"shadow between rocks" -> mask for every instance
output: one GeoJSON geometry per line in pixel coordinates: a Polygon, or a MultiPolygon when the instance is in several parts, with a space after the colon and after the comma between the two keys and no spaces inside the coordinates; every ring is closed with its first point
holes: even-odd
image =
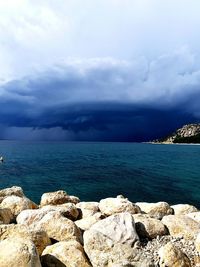
{"type": "Polygon", "coordinates": [[[59,259],[52,255],[48,254],[45,255],[41,257],[41,261],[42,267],[66,267],[66,265],[62,263],[59,259]]]}

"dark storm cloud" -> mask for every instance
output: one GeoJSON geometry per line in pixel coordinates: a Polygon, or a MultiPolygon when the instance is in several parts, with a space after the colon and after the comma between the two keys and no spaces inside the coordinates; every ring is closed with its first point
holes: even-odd
{"type": "Polygon", "coordinates": [[[185,123],[199,121],[200,117],[200,69],[195,58],[186,48],[170,55],[164,55],[151,62],[141,59],[135,62],[119,61],[112,59],[96,59],[71,62],[63,66],[58,66],[51,70],[19,80],[14,80],[2,85],[0,89],[0,121],[1,129],[0,138],[38,139],[85,140],[130,141],[144,141],[165,135],[185,123]]]}

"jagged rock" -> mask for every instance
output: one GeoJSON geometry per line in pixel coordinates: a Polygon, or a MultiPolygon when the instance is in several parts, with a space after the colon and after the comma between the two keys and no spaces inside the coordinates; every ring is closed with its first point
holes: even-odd
{"type": "Polygon", "coordinates": [[[87,267],[91,266],[86,258],[82,245],[76,241],[72,240],[70,241],[63,241],[47,247],[43,252],[41,259],[42,265],[46,267],[51,267],[55,266],[62,267],[66,266],[69,267],[87,267]]]}
{"type": "Polygon", "coordinates": [[[99,204],[99,208],[102,213],[108,216],[118,213],[124,212],[128,212],[132,214],[140,213],[141,211],[139,207],[135,205],[127,199],[121,198],[108,198],[101,200],[99,204]]]}
{"type": "Polygon", "coordinates": [[[10,209],[5,208],[1,209],[3,208],[0,208],[0,224],[9,224],[14,218],[12,213],[10,209]]]}
{"type": "Polygon", "coordinates": [[[159,254],[160,258],[159,265],[161,267],[191,267],[191,265],[190,261],[186,255],[180,250],[171,243],[169,242],[159,250],[159,254]]]}
{"type": "Polygon", "coordinates": [[[141,202],[137,202],[136,205],[140,207],[141,211],[148,214],[149,216],[159,220],[163,218],[163,216],[164,216],[168,215],[173,214],[174,211],[173,210],[168,203],[164,202],[151,203],[141,202]]]}
{"type": "Polygon", "coordinates": [[[96,223],[88,230],[84,232],[84,247],[87,254],[93,266],[97,267],[100,266],[114,266],[114,264],[118,264],[120,262],[126,261],[130,264],[130,260],[135,259],[137,254],[135,250],[133,250],[133,246],[139,239],[135,229],[134,220],[130,213],[125,212],[113,215],[100,221],[96,223]]]}
{"type": "Polygon", "coordinates": [[[106,218],[101,214],[103,213],[98,212],[93,215],[88,217],[86,217],[85,218],[75,221],[75,223],[77,226],[78,227],[83,231],[85,231],[89,229],[92,225],[104,218],[106,218]]]}
{"type": "Polygon", "coordinates": [[[171,134],[171,135],[166,138],[154,141],[160,143],[200,143],[200,124],[198,123],[194,124],[187,124],[180,128],[176,130],[176,132],[171,134]]]}
{"type": "Polygon", "coordinates": [[[200,224],[195,221],[187,216],[181,215],[169,215],[164,217],[163,216],[162,222],[168,229],[171,236],[178,237],[184,237],[185,239],[192,240],[196,239],[196,237],[198,233],[200,230],[200,224]]]}
{"type": "Polygon", "coordinates": [[[0,266],[3,267],[41,267],[41,266],[38,254],[35,245],[30,241],[19,238],[10,238],[12,239],[7,239],[0,241],[0,266]]]}
{"type": "Polygon", "coordinates": [[[135,222],[136,230],[139,236],[139,237],[152,239],[157,237],[158,236],[162,236],[167,234],[168,232],[166,228],[163,223],[159,220],[152,218],[146,215],[140,214],[134,214],[133,217],[135,222]]]}
{"type": "Polygon", "coordinates": [[[93,215],[99,211],[99,203],[97,202],[81,202],[77,204],[76,203],[76,207],[80,209],[81,211],[82,218],[84,218],[89,217],[93,215]]]}
{"type": "Polygon", "coordinates": [[[7,188],[0,190],[0,204],[5,197],[15,195],[15,196],[24,197],[24,194],[22,188],[17,186],[14,186],[10,188],[7,188]]]}
{"type": "Polygon", "coordinates": [[[174,205],[170,207],[173,208],[175,216],[176,215],[183,215],[194,212],[196,212],[199,210],[196,207],[188,204],[176,204],[178,205],[174,205]]]}
{"type": "Polygon", "coordinates": [[[194,212],[186,214],[186,216],[191,218],[197,222],[200,223],[200,212],[194,212]]]}
{"type": "Polygon", "coordinates": [[[25,210],[23,211],[17,216],[16,221],[20,224],[31,225],[38,222],[47,214],[52,211],[55,211],[61,213],[63,216],[68,218],[72,220],[76,220],[79,214],[78,210],[75,205],[76,204],[70,203],[66,203],[61,205],[55,206],[50,206],[50,205],[42,207],[41,209],[33,210],[25,210]]]}
{"type": "Polygon", "coordinates": [[[13,194],[13,196],[9,196],[4,198],[0,205],[0,208],[9,208],[14,216],[16,217],[22,210],[31,209],[36,209],[39,207],[36,204],[29,199],[25,197],[14,196],[13,194]]]}
{"type": "Polygon", "coordinates": [[[0,225],[0,240],[3,240],[9,238],[13,238],[18,237],[23,239],[24,240],[31,240],[35,245],[38,251],[39,255],[41,255],[46,246],[51,245],[51,242],[46,232],[41,230],[37,230],[29,228],[23,225],[10,224],[8,225],[0,225]]]}
{"type": "Polygon", "coordinates": [[[78,198],[74,196],[69,196],[65,191],[59,190],[54,192],[44,193],[41,198],[40,205],[42,207],[48,205],[57,205],[67,203],[73,203],[75,204],[79,202],[80,201],[79,198],[78,198]]]}

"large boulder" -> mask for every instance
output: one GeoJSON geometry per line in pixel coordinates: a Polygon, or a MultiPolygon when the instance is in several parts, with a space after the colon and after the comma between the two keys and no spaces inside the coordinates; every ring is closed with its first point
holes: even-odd
{"type": "Polygon", "coordinates": [[[188,240],[195,240],[198,233],[200,230],[200,224],[195,221],[187,216],[181,215],[170,215],[168,216],[163,217],[162,222],[168,229],[171,236],[176,237],[182,237],[188,240]]]}
{"type": "Polygon", "coordinates": [[[1,209],[3,208],[0,208],[0,224],[9,224],[14,218],[12,213],[10,209],[5,208],[1,209]]]}
{"type": "Polygon", "coordinates": [[[104,214],[108,216],[118,213],[124,212],[128,212],[132,214],[140,213],[140,211],[141,211],[139,207],[135,205],[127,199],[126,198],[122,198],[116,197],[118,198],[107,198],[100,201],[99,206],[100,211],[104,214]]]}
{"type": "Polygon", "coordinates": [[[168,231],[164,224],[161,221],[154,218],[152,218],[144,214],[134,214],[133,217],[135,222],[136,230],[140,238],[147,238],[152,239],[157,237],[158,236],[162,236],[168,234],[168,231]]]}
{"type": "Polygon", "coordinates": [[[30,241],[19,238],[10,238],[12,239],[7,239],[0,241],[0,266],[3,267],[41,267],[39,256],[36,249],[35,245],[30,241]]]}
{"type": "Polygon", "coordinates": [[[130,213],[122,213],[113,215],[100,221],[95,224],[88,230],[84,232],[84,247],[87,254],[93,266],[97,267],[104,266],[116,266],[113,264],[119,264],[119,262],[126,262],[130,264],[130,260],[134,260],[137,254],[133,248],[134,244],[139,240],[139,238],[136,232],[135,227],[134,220],[130,213]]]}
{"type": "Polygon", "coordinates": [[[160,267],[191,267],[191,265],[190,261],[186,255],[179,249],[169,242],[165,246],[161,247],[159,251],[159,255],[160,259],[159,264],[160,267]]]}
{"type": "Polygon", "coordinates": [[[173,210],[167,202],[148,203],[144,202],[137,202],[136,205],[140,207],[140,208],[143,213],[147,213],[150,216],[157,219],[161,220],[163,217],[164,216],[168,215],[173,214],[174,211],[173,210]]]}
{"type": "Polygon", "coordinates": [[[69,196],[65,191],[61,190],[53,192],[45,193],[44,193],[41,198],[40,205],[42,207],[48,205],[57,205],[67,203],[73,203],[75,204],[79,202],[80,201],[79,198],[78,198],[74,196],[69,196]]]}
{"type": "Polygon", "coordinates": [[[81,232],[74,222],[67,218],[62,215],[61,212],[53,210],[49,210],[41,211],[43,209],[39,209],[41,210],[33,211],[30,210],[24,211],[16,218],[18,224],[26,225],[32,228],[33,229],[42,230],[46,231],[49,237],[56,240],[56,241],[60,241],[74,239],[79,241],[82,242],[82,237],[81,232]]]}
{"type": "Polygon", "coordinates": [[[82,235],[80,229],[76,226],[74,222],[67,218],[63,217],[60,213],[54,211],[50,211],[52,212],[47,213],[38,223],[32,224],[33,229],[38,229],[46,231],[49,237],[57,241],[65,241],[73,239],[73,240],[77,240],[78,242],[82,242],[82,235]]]}
{"type": "Polygon", "coordinates": [[[37,230],[29,228],[23,225],[11,224],[7,225],[0,225],[0,240],[4,240],[5,239],[18,237],[23,239],[24,240],[31,240],[35,245],[38,251],[39,255],[41,255],[46,246],[51,245],[51,242],[46,232],[42,230],[37,230]]]}
{"type": "Polygon", "coordinates": [[[24,197],[24,194],[22,188],[17,186],[14,186],[10,188],[7,188],[0,190],[0,204],[5,197],[15,195],[15,196],[24,197]]]}
{"type": "Polygon", "coordinates": [[[77,204],[76,203],[76,207],[81,210],[81,217],[84,218],[89,217],[93,215],[99,211],[99,203],[97,202],[81,202],[77,204]]]}
{"type": "Polygon", "coordinates": [[[71,267],[87,267],[91,266],[88,261],[85,255],[82,245],[76,241],[72,240],[70,241],[63,241],[47,247],[43,252],[41,259],[42,265],[46,267],[51,267],[55,266],[64,267],[64,266],[71,267]]]}
{"type": "Polygon", "coordinates": [[[16,217],[22,210],[31,209],[36,209],[39,207],[36,204],[29,199],[25,197],[21,197],[13,195],[4,198],[0,205],[0,208],[9,208],[14,216],[16,217]]]}
{"type": "Polygon", "coordinates": [[[196,207],[188,204],[175,204],[177,205],[172,205],[171,208],[173,208],[175,216],[176,215],[184,215],[192,212],[196,212],[199,210],[196,207]]]}
{"type": "Polygon", "coordinates": [[[71,203],[68,203],[64,204],[56,206],[48,205],[49,206],[44,206],[43,208],[35,210],[25,210],[20,213],[17,217],[16,219],[17,223],[21,224],[30,225],[34,224],[40,221],[44,216],[50,212],[54,211],[59,213],[63,215],[63,216],[72,220],[76,220],[79,214],[78,210],[75,205],[76,204],[71,203]]]}
{"type": "Polygon", "coordinates": [[[75,221],[75,223],[78,227],[79,228],[83,231],[84,231],[88,230],[91,226],[102,219],[106,218],[101,214],[103,213],[98,212],[93,215],[88,217],[86,217],[85,218],[75,221]]]}

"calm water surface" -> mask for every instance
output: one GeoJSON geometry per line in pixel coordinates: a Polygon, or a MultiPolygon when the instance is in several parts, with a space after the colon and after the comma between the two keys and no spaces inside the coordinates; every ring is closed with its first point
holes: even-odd
{"type": "Polygon", "coordinates": [[[170,203],[191,203],[200,207],[200,188],[199,184],[200,176],[200,146],[184,145],[160,145],[129,143],[98,143],[76,142],[26,142],[0,141],[0,155],[4,156],[6,160],[3,164],[0,164],[0,188],[16,185],[23,187],[26,195],[38,203],[42,192],[52,191],[60,189],[66,190],[70,194],[78,196],[83,200],[87,201],[91,200],[95,201],[110,196],[115,196],[121,193],[132,201],[146,201],[150,202],[166,200],[170,203]]]}

